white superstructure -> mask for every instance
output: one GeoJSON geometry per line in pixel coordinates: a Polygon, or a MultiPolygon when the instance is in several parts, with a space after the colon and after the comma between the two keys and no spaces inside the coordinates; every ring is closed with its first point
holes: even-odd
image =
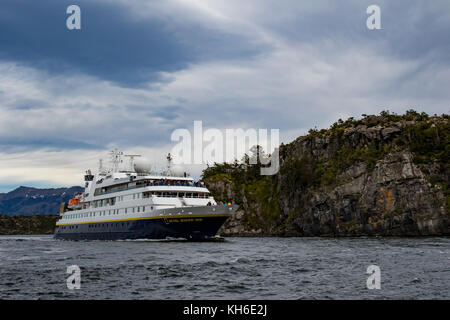
{"type": "Polygon", "coordinates": [[[172,172],[170,164],[171,158],[169,153],[168,159],[169,163],[167,171],[162,174],[153,174],[147,171],[151,168],[142,163],[135,163],[134,159],[140,155],[126,155],[117,151],[111,151],[112,167],[106,171],[101,163],[98,174],[93,175],[89,169],[85,176],[85,191],[69,201],[60,212],[61,218],[57,223],[58,226],[95,222],[108,222],[139,219],[145,217],[164,216],[167,209],[179,208],[179,211],[167,210],[168,215],[194,214],[189,210],[190,207],[209,206],[217,206],[216,202],[202,182],[196,182],[185,173],[177,172],[176,177],[172,172]],[[120,170],[119,165],[122,161],[122,156],[128,156],[130,160],[129,170],[120,170]]]}

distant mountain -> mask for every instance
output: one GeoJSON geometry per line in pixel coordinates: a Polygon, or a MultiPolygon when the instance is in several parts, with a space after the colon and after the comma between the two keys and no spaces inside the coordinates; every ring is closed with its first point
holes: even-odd
{"type": "Polygon", "coordinates": [[[41,189],[22,186],[8,193],[0,194],[0,214],[11,216],[23,215],[27,216],[36,215],[43,215],[58,214],[61,202],[66,202],[73,197],[75,193],[85,190],[81,187],[75,186],[68,188],[59,188],[41,189]]]}

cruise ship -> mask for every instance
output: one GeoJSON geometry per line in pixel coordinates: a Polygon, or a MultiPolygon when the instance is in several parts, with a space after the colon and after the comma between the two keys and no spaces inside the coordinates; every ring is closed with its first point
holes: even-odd
{"type": "Polygon", "coordinates": [[[149,162],[139,161],[140,154],[126,155],[119,151],[115,150],[111,152],[111,168],[104,169],[101,159],[98,174],[93,174],[89,169],[85,175],[85,191],[77,194],[68,202],[61,205],[60,218],[57,222],[54,237],[58,239],[71,240],[110,240],[143,239],[183,239],[196,241],[214,239],[220,227],[237,209],[237,205],[229,203],[219,204],[213,198],[203,182],[197,182],[187,174],[178,168],[171,165],[172,158],[170,153],[167,158],[168,162],[167,170],[157,174],[151,172],[149,162]],[[129,164],[127,170],[119,169],[123,161],[123,157],[129,157],[129,164]]]}

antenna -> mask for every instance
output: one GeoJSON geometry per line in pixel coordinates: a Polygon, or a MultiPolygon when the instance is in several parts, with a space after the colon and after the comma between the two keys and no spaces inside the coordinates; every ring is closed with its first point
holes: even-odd
{"type": "Polygon", "coordinates": [[[129,157],[130,159],[129,166],[130,164],[130,171],[133,172],[134,172],[134,158],[137,157],[141,157],[141,155],[137,154],[130,154],[128,155],[124,155],[125,157],[129,157]]]}

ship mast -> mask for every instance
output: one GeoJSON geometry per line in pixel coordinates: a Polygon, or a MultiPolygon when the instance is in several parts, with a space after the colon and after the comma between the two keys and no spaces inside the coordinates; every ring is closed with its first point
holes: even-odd
{"type": "Polygon", "coordinates": [[[168,170],[167,175],[171,175],[171,163],[173,159],[170,153],[168,153],[167,158],[166,158],[168,162],[168,170]]]}
{"type": "Polygon", "coordinates": [[[119,170],[119,164],[122,163],[122,158],[123,152],[119,151],[116,149],[112,151],[111,150],[110,154],[113,172],[118,172],[119,170]]]}
{"type": "Polygon", "coordinates": [[[137,154],[128,154],[123,156],[128,157],[130,158],[129,163],[130,168],[130,172],[134,172],[135,171],[134,168],[134,158],[137,157],[141,157],[141,155],[137,154]]]}

